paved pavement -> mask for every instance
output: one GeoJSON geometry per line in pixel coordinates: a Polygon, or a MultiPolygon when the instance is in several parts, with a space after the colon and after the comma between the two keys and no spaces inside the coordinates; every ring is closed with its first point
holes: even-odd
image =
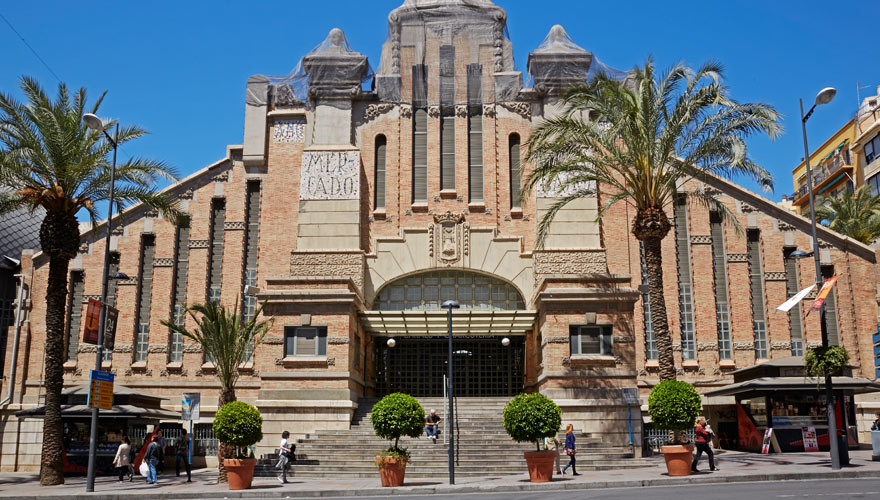
{"type": "MultiPolygon", "coordinates": [[[[316,479],[292,477],[289,484],[283,485],[273,478],[257,478],[251,490],[230,492],[225,485],[216,484],[216,471],[207,469],[194,471],[192,484],[173,476],[161,476],[158,486],[146,485],[141,478],[133,482],[117,483],[113,477],[99,477],[93,494],[85,494],[85,478],[68,478],[66,485],[40,488],[36,474],[18,473],[0,474],[0,495],[25,499],[54,497],[63,498],[85,498],[107,500],[134,500],[139,496],[168,499],[217,498],[281,498],[424,495],[429,494],[450,495],[509,492],[526,493],[560,490],[596,490],[601,489],[753,482],[764,481],[873,478],[880,479],[880,461],[872,461],[868,450],[851,451],[851,465],[838,471],[831,471],[828,453],[808,453],[769,455],[724,451],[716,453],[718,470],[685,477],[668,477],[661,457],[649,458],[654,467],[607,471],[583,471],[577,478],[570,475],[557,477],[550,483],[529,483],[527,475],[477,478],[459,478],[453,487],[443,478],[408,478],[402,488],[381,488],[378,477],[358,479],[316,479]]],[[[714,488],[698,488],[706,493],[714,488]]],[[[709,465],[701,462],[701,469],[709,465]]]]}

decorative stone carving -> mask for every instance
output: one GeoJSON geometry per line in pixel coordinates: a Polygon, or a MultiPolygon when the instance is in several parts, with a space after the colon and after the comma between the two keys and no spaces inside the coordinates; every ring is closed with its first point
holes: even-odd
{"type": "Polygon", "coordinates": [[[717,351],[718,347],[717,343],[713,342],[697,342],[697,351],[701,352],[712,351],[717,351]]]}
{"type": "Polygon", "coordinates": [[[429,225],[429,244],[433,247],[428,250],[436,259],[437,264],[449,266],[458,261],[466,254],[467,247],[465,241],[466,235],[469,231],[469,224],[464,221],[464,213],[454,213],[448,210],[442,214],[434,214],[435,224],[429,225]]]}
{"type": "Polygon", "coordinates": [[[125,223],[120,223],[118,224],[112,228],[111,235],[118,236],[123,236],[125,231],[124,224],[125,223]]]}
{"type": "Polygon", "coordinates": [[[77,347],[77,352],[80,353],[96,353],[97,351],[96,345],[88,344],[79,344],[77,347]]]}
{"type": "Polygon", "coordinates": [[[166,377],[170,374],[169,373],[167,369],[161,369],[159,372],[159,376],[162,377],[166,377]]]}
{"type": "Polygon", "coordinates": [[[495,21],[493,27],[493,59],[495,72],[500,72],[504,70],[503,63],[504,30],[505,20],[505,12],[500,10],[495,12],[495,21]]]}
{"type": "Polygon", "coordinates": [[[137,275],[129,275],[129,278],[124,280],[117,280],[117,285],[119,286],[123,286],[136,285],[139,283],[139,279],[137,275]]]}
{"type": "Polygon", "coordinates": [[[183,345],[183,353],[201,353],[202,351],[202,346],[199,344],[193,344],[187,343],[183,345]]]}
{"type": "Polygon", "coordinates": [[[821,341],[808,341],[807,344],[807,349],[814,349],[822,346],[822,345],[821,341]]]}
{"type": "Polygon", "coordinates": [[[630,334],[623,334],[619,335],[615,335],[613,338],[613,342],[616,344],[623,343],[633,343],[635,340],[634,336],[630,334]]]}
{"type": "Polygon", "coordinates": [[[551,274],[601,274],[607,272],[606,255],[604,251],[578,251],[546,252],[540,251],[534,253],[534,265],[536,280],[540,275],[551,274]]]}
{"type": "Polygon", "coordinates": [[[154,258],[153,265],[155,267],[173,267],[174,263],[174,258],[154,258]]]}
{"type": "Polygon", "coordinates": [[[576,193],[585,191],[595,193],[595,183],[591,181],[586,181],[573,184],[566,184],[568,178],[571,174],[562,171],[552,182],[545,181],[539,182],[536,186],[536,196],[539,198],[561,198],[572,195],[576,193]]]}
{"type": "Polygon", "coordinates": [[[553,344],[565,344],[569,343],[569,336],[544,336],[543,339],[542,345],[553,344]]]}
{"type": "Polygon", "coordinates": [[[305,252],[301,253],[291,252],[291,276],[340,276],[351,277],[357,287],[363,290],[363,255],[356,253],[323,253],[305,252]]]}
{"type": "Polygon", "coordinates": [[[567,366],[571,364],[571,360],[570,356],[564,356],[562,359],[562,364],[565,366],[567,366]]]}
{"type": "Polygon", "coordinates": [[[742,213],[748,213],[757,212],[756,208],[744,202],[740,202],[741,206],[741,209],[742,213]]]}
{"type": "Polygon", "coordinates": [[[671,347],[672,347],[673,352],[680,352],[682,351],[682,347],[680,343],[673,343],[671,347]]]}
{"type": "Polygon", "coordinates": [[[347,337],[327,337],[327,341],[328,345],[344,345],[349,344],[349,338],[347,337]]]}
{"type": "Polygon", "coordinates": [[[519,115],[528,120],[531,116],[531,104],[527,102],[517,101],[511,102],[500,102],[499,104],[510,111],[519,115]]]}
{"type": "Polygon", "coordinates": [[[509,214],[504,214],[503,220],[506,221],[511,221],[511,215],[509,214]]]}
{"type": "Polygon", "coordinates": [[[786,281],[786,272],[764,272],[764,281],[786,281]]]}
{"type": "Polygon", "coordinates": [[[100,301],[101,299],[101,295],[99,294],[95,294],[97,295],[83,295],[82,298],[82,303],[85,304],[91,299],[100,301]]]}
{"type": "Polygon", "coordinates": [[[404,118],[411,118],[412,116],[412,106],[407,104],[401,104],[400,107],[400,116],[404,118]]]}
{"type": "Polygon", "coordinates": [[[178,196],[179,199],[185,199],[189,200],[193,199],[194,191],[193,187],[188,189],[184,190],[179,193],[178,196]]]}
{"type": "Polygon", "coordinates": [[[496,115],[496,110],[494,105],[492,104],[484,104],[483,107],[483,115],[489,118],[494,118],[496,115]]]}
{"type": "Polygon", "coordinates": [[[360,194],[360,151],[305,151],[302,156],[300,192],[300,200],[345,200],[358,199],[360,194]]]}
{"type": "Polygon", "coordinates": [[[302,118],[282,120],[276,120],[273,127],[273,142],[278,143],[304,143],[306,121],[302,118]]]}
{"type": "Polygon", "coordinates": [[[438,118],[440,115],[440,107],[435,105],[430,105],[432,106],[428,106],[427,111],[428,116],[432,118],[438,118]]]}
{"type": "Polygon", "coordinates": [[[157,210],[151,209],[149,210],[148,210],[144,213],[144,217],[151,218],[158,218],[159,214],[157,210]]]}
{"type": "Polygon", "coordinates": [[[128,354],[133,353],[133,346],[130,344],[115,344],[113,352],[116,353],[124,353],[128,354]]]}
{"type": "Polygon", "coordinates": [[[89,243],[87,242],[82,242],[79,247],[78,249],[78,253],[83,254],[87,254],[89,249],[89,243]]]}
{"type": "Polygon", "coordinates": [[[224,231],[239,230],[245,230],[246,226],[244,221],[224,221],[224,231]]]}
{"type": "Polygon", "coordinates": [[[365,119],[368,121],[374,119],[383,114],[393,109],[395,105],[392,103],[378,103],[374,104],[368,104],[365,111],[365,119]]]}
{"type": "Polygon", "coordinates": [[[754,342],[744,342],[740,341],[733,343],[733,347],[735,351],[750,351],[754,350],[754,342]]]}
{"type": "Polygon", "coordinates": [[[770,344],[770,350],[782,350],[791,351],[791,341],[772,341],[770,344]]]}
{"type": "Polygon", "coordinates": [[[411,216],[413,213],[411,209],[406,209],[404,213],[405,216],[411,216]]]}
{"type": "Polygon", "coordinates": [[[283,337],[265,337],[262,343],[268,345],[282,345],[284,341],[283,337]]]}
{"type": "Polygon", "coordinates": [[[748,254],[744,253],[730,253],[726,256],[729,263],[748,263],[748,254]]]}
{"type": "Polygon", "coordinates": [[[779,221],[777,225],[778,230],[782,232],[791,231],[797,230],[795,226],[782,221],[779,221]]]}
{"type": "Polygon", "coordinates": [[[149,344],[148,349],[148,353],[167,353],[168,351],[168,346],[165,344],[149,344]]]}
{"type": "Polygon", "coordinates": [[[467,105],[460,104],[455,106],[455,115],[458,117],[462,118],[466,118],[468,114],[468,110],[467,105]]]}
{"type": "Polygon", "coordinates": [[[273,105],[277,107],[301,105],[303,103],[296,98],[295,94],[291,85],[287,84],[277,84],[272,86],[273,105]]]}
{"type": "Polygon", "coordinates": [[[278,357],[280,358],[275,358],[275,365],[278,366],[282,366],[283,364],[283,358],[282,358],[278,357]]]}
{"type": "Polygon", "coordinates": [[[392,12],[389,16],[389,22],[391,29],[391,70],[392,74],[400,75],[400,56],[401,38],[399,17],[398,14],[392,12]]]}
{"type": "Polygon", "coordinates": [[[229,182],[230,174],[230,170],[226,170],[216,175],[212,178],[212,182],[218,183],[216,182],[223,183],[229,182]]]}
{"type": "Polygon", "coordinates": [[[835,248],[833,244],[827,241],[820,239],[819,240],[818,245],[820,249],[828,249],[835,248]]]}
{"type": "Polygon", "coordinates": [[[327,360],[327,366],[335,366],[336,362],[336,361],[335,357],[328,357],[327,360]]]}
{"type": "Polygon", "coordinates": [[[690,241],[692,245],[708,244],[712,244],[712,239],[711,235],[690,235],[690,241]]]}

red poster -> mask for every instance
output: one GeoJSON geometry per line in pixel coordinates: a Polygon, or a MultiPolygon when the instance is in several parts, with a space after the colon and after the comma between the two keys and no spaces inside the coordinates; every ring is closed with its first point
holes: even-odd
{"type": "Polygon", "coordinates": [[[98,344],[98,329],[101,306],[101,302],[95,299],[89,299],[86,312],[85,323],[83,331],[83,343],[94,344],[98,344]]]}
{"type": "Polygon", "coordinates": [[[770,449],[773,432],[772,427],[768,427],[764,434],[761,453],[764,454],[768,454],[770,449]]]}
{"type": "Polygon", "coordinates": [[[819,451],[819,447],[815,427],[811,426],[802,426],[802,433],[804,449],[807,452],[815,452],[819,451]]]}

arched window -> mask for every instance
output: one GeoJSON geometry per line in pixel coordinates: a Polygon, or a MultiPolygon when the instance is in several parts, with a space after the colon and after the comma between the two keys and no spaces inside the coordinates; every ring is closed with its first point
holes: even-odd
{"type": "Polygon", "coordinates": [[[385,209],[386,187],[386,158],[387,140],[384,135],[378,135],[375,140],[375,157],[374,166],[375,170],[374,197],[374,209],[385,209]]]}
{"type": "Polygon", "coordinates": [[[511,208],[521,208],[522,204],[521,166],[520,155],[520,136],[516,133],[509,135],[509,164],[510,186],[510,198],[511,208]]]}
{"type": "Polygon", "coordinates": [[[523,298],[516,288],[501,279],[466,271],[438,271],[423,273],[401,278],[388,284],[381,289],[373,306],[374,310],[410,311],[415,310],[441,310],[440,305],[447,300],[456,300],[460,305],[462,310],[482,311],[499,310],[519,310],[526,309],[523,298]]]}

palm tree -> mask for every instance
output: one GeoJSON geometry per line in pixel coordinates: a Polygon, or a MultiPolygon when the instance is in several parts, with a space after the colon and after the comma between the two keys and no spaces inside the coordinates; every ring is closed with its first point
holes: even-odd
{"type": "Polygon", "coordinates": [[[675,379],[676,374],[663,290],[661,242],[672,228],[666,211],[677,196],[687,196],[720,213],[725,220],[736,223],[731,211],[708,192],[699,190],[679,194],[678,187],[686,179],[735,174],[751,177],[766,189],[773,189],[770,173],[749,159],[745,138],[760,131],[774,137],[781,132],[778,113],[772,106],[760,103],[741,104],[729,98],[722,82],[722,67],[716,63],[708,63],[694,71],[679,63],[658,76],[650,58],[643,67],[636,67],[623,84],[601,73],[586,85],[570,89],[564,96],[563,113],[538,125],[528,143],[526,156],[535,166],[525,182],[524,195],[540,185],[558,185],[562,195],[541,218],[538,224],[538,241],[542,243],[557,212],[572,200],[603,194],[604,199],[598,214],[600,218],[615,203],[623,201],[635,209],[631,232],[643,245],[653,324],[658,346],[661,381],[675,379]]]}
{"type": "MultiPolygon", "coordinates": [[[[82,122],[83,113],[96,113],[103,99],[104,93],[87,109],[85,87],[71,94],[65,84],[59,84],[57,98],[51,101],[35,78],[21,77],[19,86],[28,100],[23,104],[11,95],[0,93],[0,186],[7,188],[0,192],[0,213],[25,207],[33,211],[41,208],[46,212],[40,228],[41,249],[49,257],[49,273],[46,296],[46,324],[45,361],[46,394],[40,481],[42,485],[62,484],[62,427],[60,401],[63,379],[65,310],[69,261],[76,255],[81,242],[77,215],[83,210],[94,223],[99,218],[96,203],[108,200],[111,169],[108,156],[112,149],[102,133],[88,129],[82,122]]],[[[153,189],[159,179],[171,180],[176,177],[173,169],[161,162],[133,157],[117,167],[115,197],[118,211],[134,203],[143,203],[173,220],[177,217],[176,202],[153,189]]],[[[123,144],[148,133],[138,126],[120,127],[118,143],[123,144]]]]}
{"type": "Polygon", "coordinates": [[[833,230],[866,244],[871,244],[876,238],[880,237],[880,195],[875,195],[869,186],[864,185],[854,192],[846,190],[838,197],[823,197],[817,205],[815,211],[816,219],[833,230]]]}
{"type": "MultiPolygon", "coordinates": [[[[208,302],[202,305],[187,306],[184,312],[195,321],[197,328],[191,331],[186,328],[183,321],[162,321],[163,325],[200,345],[206,358],[213,361],[221,386],[218,402],[218,409],[228,403],[236,400],[235,385],[239,377],[239,368],[242,362],[263,340],[271,326],[272,320],[256,321],[266,303],[261,304],[247,321],[240,312],[237,298],[234,308],[228,309],[217,302],[208,302]]],[[[224,443],[218,448],[219,476],[221,482],[226,482],[226,473],[223,463],[224,457],[233,455],[224,443]]]]}

